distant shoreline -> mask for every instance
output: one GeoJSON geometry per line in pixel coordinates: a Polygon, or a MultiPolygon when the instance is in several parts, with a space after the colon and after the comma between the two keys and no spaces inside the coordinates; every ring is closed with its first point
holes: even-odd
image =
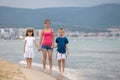
{"type": "MultiPolygon", "coordinates": [[[[120,39],[120,37],[66,37],[69,38],[74,38],[87,39],[120,39]]],[[[1,40],[24,40],[24,38],[20,38],[22,39],[0,39],[1,40]]],[[[36,39],[39,39],[39,37],[36,37],[36,39]]]]}

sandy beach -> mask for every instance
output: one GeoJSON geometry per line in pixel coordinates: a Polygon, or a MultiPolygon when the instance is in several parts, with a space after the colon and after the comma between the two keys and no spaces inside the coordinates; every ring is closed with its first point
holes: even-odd
{"type": "Polygon", "coordinates": [[[0,80],[56,80],[56,79],[49,75],[40,71],[39,71],[32,69],[25,68],[19,65],[11,63],[11,62],[4,61],[0,61],[0,80]]]}
{"type": "Polygon", "coordinates": [[[42,72],[41,70],[37,70],[32,68],[33,69],[25,68],[25,66],[18,64],[13,63],[8,61],[2,61],[1,59],[0,64],[0,80],[84,80],[86,79],[80,76],[79,77],[78,79],[72,77],[74,77],[74,76],[67,74],[66,75],[70,76],[68,77],[67,77],[63,74],[65,73],[58,73],[56,72],[54,76],[47,73],[42,72]]]}

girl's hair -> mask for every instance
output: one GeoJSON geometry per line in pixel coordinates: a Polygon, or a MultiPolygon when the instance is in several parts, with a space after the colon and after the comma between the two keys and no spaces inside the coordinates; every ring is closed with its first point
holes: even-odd
{"type": "Polygon", "coordinates": [[[44,22],[45,25],[47,22],[50,22],[49,18],[48,20],[47,18],[44,22]]]}
{"type": "Polygon", "coordinates": [[[28,36],[28,32],[32,32],[32,36],[34,36],[34,30],[32,29],[27,29],[26,32],[26,38],[28,36]]]}

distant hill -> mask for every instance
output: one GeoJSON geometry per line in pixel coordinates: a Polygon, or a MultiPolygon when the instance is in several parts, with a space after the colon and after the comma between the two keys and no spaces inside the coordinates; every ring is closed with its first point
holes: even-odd
{"type": "Polygon", "coordinates": [[[120,4],[104,4],[100,5],[91,7],[69,7],[51,8],[33,9],[15,8],[10,7],[0,6],[0,27],[26,27],[30,26],[36,28],[42,28],[43,26],[43,22],[45,19],[49,19],[53,22],[52,23],[53,28],[64,27],[68,29],[74,30],[91,31],[104,31],[106,28],[114,26],[119,26],[120,28],[120,4]]]}

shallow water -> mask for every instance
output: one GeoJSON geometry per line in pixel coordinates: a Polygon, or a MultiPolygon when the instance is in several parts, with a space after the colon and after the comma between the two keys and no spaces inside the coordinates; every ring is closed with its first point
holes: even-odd
{"type": "MultiPolygon", "coordinates": [[[[79,75],[85,77],[86,79],[87,80],[120,80],[119,73],[120,75],[120,39],[118,38],[110,38],[112,39],[104,38],[105,39],[91,38],[92,39],[88,38],[69,38],[69,44],[70,54],[67,59],[66,66],[66,77],[70,78],[70,80],[79,80],[79,75]],[[73,75],[72,76],[72,77],[69,76],[73,75]]],[[[3,59],[12,61],[16,63],[18,63],[25,60],[23,57],[23,47],[24,41],[22,40],[0,40],[0,59],[3,59]]],[[[35,48],[35,57],[33,61],[33,62],[37,64],[41,64],[42,55],[41,52],[37,52],[35,48]]],[[[57,71],[56,49],[55,51],[54,49],[53,58],[53,68],[54,72],[56,69],[57,71]]],[[[48,65],[48,61],[47,59],[47,63],[48,65]]]]}

